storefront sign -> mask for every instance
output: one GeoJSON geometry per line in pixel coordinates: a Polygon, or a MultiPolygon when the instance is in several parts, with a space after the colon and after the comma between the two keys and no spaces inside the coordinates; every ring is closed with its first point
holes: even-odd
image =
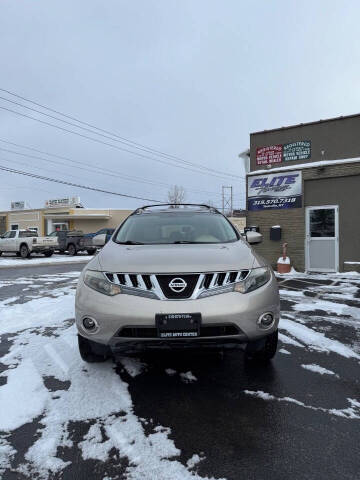
{"type": "Polygon", "coordinates": [[[311,158],[311,141],[300,141],[292,143],[283,144],[283,161],[291,161],[306,160],[311,158]]]}
{"type": "Polygon", "coordinates": [[[13,201],[15,202],[11,202],[11,210],[24,210],[25,208],[25,201],[13,201]]]}
{"type": "Polygon", "coordinates": [[[257,148],[256,153],[256,165],[264,165],[280,163],[282,162],[282,145],[272,145],[274,146],[269,146],[257,148]]]}
{"type": "Polygon", "coordinates": [[[301,171],[293,171],[285,173],[278,173],[253,176],[248,176],[248,210],[252,211],[257,210],[277,209],[298,208],[302,207],[302,175],[301,171]]]}
{"type": "Polygon", "coordinates": [[[80,197],[68,197],[66,198],[55,199],[47,200],[45,203],[45,207],[47,208],[68,207],[75,207],[79,205],[80,205],[80,197]]]}

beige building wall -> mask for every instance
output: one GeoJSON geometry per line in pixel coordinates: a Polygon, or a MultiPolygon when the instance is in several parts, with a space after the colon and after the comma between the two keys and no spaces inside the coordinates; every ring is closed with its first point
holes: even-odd
{"type": "Polygon", "coordinates": [[[240,232],[244,232],[243,231],[246,226],[246,217],[229,217],[229,220],[237,227],[240,232]]]}
{"type": "Polygon", "coordinates": [[[28,210],[26,211],[14,211],[7,214],[7,224],[6,228],[9,230],[13,229],[17,226],[18,229],[36,228],[39,235],[43,235],[43,226],[44,228],[43,219],[43,214],[41,210],[28,210]]]}
{"type": "MultiPolygon", "coordinates": [[[[134,210],[93,210],[87,209],[86,214],[83,219],[79,219],[79,218],[72,220],[73,228],[77,230],[81,230],[85,233],[90,233],[95,232],[103,228],[117,228],[134,210]],[[97,214],[101,215],[102,214],[108,216],[108,218],[96,219],[98,218],[91,218],[91,215],[97,215],[97,214]]],[[[79,215],[79,211],[75,210],[71,213],[79,215]]],[[[69,219],[71,219],[71,215],[69,215],[69,219]]]]}

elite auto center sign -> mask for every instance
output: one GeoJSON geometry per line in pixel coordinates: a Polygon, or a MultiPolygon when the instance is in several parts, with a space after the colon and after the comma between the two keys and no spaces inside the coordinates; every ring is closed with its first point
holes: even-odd
{"type": "Polygon", "coordinates": [[[256,165],[268,165],[291,161],[307,160],[311,158],[311,141],[299,141],[295,142],[261,147],[256,148],[256,165]]]}
{"type": "Polygon", "coordinates": [[[287,173],[278,173],[253,176],[248,176],[248,210],[252,211],[257,210],[284,209],[293,208],[300,208],[302,205],[302,171],[292,171],[287,173]]]}

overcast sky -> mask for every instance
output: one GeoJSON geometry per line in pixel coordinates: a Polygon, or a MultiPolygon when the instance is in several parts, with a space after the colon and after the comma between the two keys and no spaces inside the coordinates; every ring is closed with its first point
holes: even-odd
{"type": "MultiPolygon", "coordinates": [[[[360,6],[358,1],[264,1],[216,0],[35,0],[0,0],[0,87],[136,142],[175,156],[187,161],[241,177],[245,174],[238,154],[249,146],[249,132],[359,112],[360,92],[359,30],[360,6]]],[[[0,142],[0,148],[41,156],[59,164],[18,155],[0,150],[0,165],[112,191],[158,200],[166,200],[168,185],[175,184],[185,186],[188,201],[221,203],[221,185],[233,185],[235,208],[243,205],[244,182],[239,178],[221,178],[176,167],[119,150],[127,146],[45,117],[0,99],[0,106],[29,115],[115,145],[107,146],[0,109],[0,139],[41,150],[87,164],[81,165],[0,142]],[[141,178],[154,184],[136,182],[124,179],[124,175],[141,178]]],[[[25,200],[33,207],[41,207],[48,198],[79,195],[85,207],[135,207],[148,202],[95,193],[0,171],[0,209],[8,209],[12,200],[25,200]]],[[[34,105],[0,91],[0,96],[37,109],[34,105]]],[[[144,156],[172,163],[178,162],[133,149],[144,156]]]]}

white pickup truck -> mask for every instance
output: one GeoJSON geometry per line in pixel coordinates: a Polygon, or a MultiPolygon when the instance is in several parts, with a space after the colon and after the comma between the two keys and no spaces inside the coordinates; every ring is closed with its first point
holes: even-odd
{"type": "Polygon", "coordinates": [[[54,252],[55,248],[58,248],[57,237],[39,237],[35,231],[27,230],[12,230],[6,232],[0,236],[0,257],[3,252],[12,253],[16,253],[17,256],[24,258],[28,258],[33,253],[41,253],[48,257],[50,257],[54,252]]]}

